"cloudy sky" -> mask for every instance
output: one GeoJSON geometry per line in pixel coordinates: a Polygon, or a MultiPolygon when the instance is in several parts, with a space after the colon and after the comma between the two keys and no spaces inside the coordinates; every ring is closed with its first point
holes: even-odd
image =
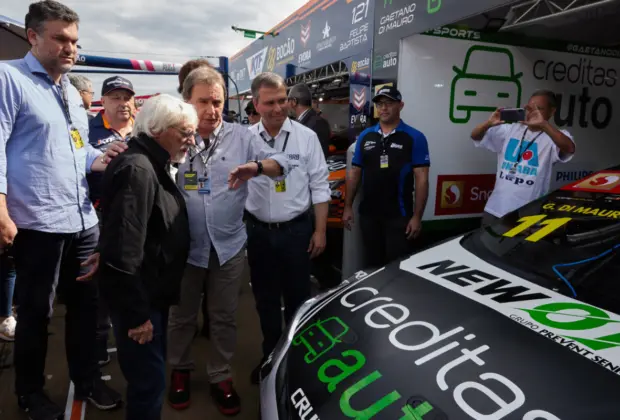
{"type": "MultiPolygon", "coordinates": [[[[303,5],[308,0],[101,0],[60,0],[80,14],[80,42],[83,54],[113,57],[144,59],[181,63],[198,56],[231,56],[252,41],[231,30],[231,26],[267,31],[303,5]]],[[[160,92],[176,94],[177,81],[176,76],[130,76],[138,95],[160,92]]],[[[0,0],[0,14],[22,22],[28,9],[29,0],[0,0]]],[[[100,97],[101,82],[110,75],[90,74],[86,75],[93,80],[96,100],[100,97]]]]}

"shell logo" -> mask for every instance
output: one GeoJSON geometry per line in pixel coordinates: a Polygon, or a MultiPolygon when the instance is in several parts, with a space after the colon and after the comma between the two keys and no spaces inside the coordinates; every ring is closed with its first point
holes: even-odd
{"type": "Polygon", "coordinates": [[[442,185],[441,208],[457,208],[463,206],[463,200],[464,182],[460,181],[444,181],[442,185]]]}

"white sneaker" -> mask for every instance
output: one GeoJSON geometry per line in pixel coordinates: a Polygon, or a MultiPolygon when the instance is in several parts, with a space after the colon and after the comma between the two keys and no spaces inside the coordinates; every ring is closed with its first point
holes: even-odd
{"type": "Polygon", "coordinates": [[[5,319],[0,325],[0,339],[11,342],[14,341],[16,324],[16,319],[12,316],[5,319]]]}

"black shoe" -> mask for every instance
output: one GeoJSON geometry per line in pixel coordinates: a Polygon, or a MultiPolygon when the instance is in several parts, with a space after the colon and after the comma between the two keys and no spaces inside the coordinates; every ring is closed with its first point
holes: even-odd
{"type": "Polygon", "coordinates": [[[191,394],[190,381],[190,372],[187,370],[173,370],[168,394],[168,401],[170,406],[176,410],[182,410],[187,409],[190,405],[191,394]]]}
{"type": "Polygon", "coordinates": [[[18,404],[21,409],[27,412],[30,420],[62,420],[64,417],[64,411],[58,406],[50,400],[44,392],[40,391],[28,395],[18,396],[18,404]]]}
{"type": "Polygon", "coordinates": [[[75,400],[88,401],[100,410],[105,411],[114,409],[120,406],[122,402],[122,398],[119,393],[107,386],[107,385],[102,379],[97,378],[90,387],[76,387],[75,396],[75,400]]]}
{"type": "Polygon", "coordinates": [[[232,378],[215,384],[210,384],[211,394],[218,409],[221,413],[227,416],[233,416],[238,414],[241,410],[241,405],[240,398],[233,386],[232,378]]]}

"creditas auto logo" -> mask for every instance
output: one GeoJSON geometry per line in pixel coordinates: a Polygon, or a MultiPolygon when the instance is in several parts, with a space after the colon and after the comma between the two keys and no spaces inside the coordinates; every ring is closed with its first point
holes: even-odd
{"type": "MultiPolygon", "coordinates": [[[[520,106],[522,90],[520,79],[523,73],[515,73],[514,58],[511,51],[505,48],[474,45],[467,51],[462,68],[452,66],[455,73],[451,86],[450,106],[449,115],[451,121],[456,124],[465,124],[469,122],[474,112],[490,113],[499,108],[510,108],[520,106]],[[506,67],[502,70],[501,74],[483,74],[471,70],[472,63],[478,64],[484,62],[505,63],[506,67]]],[[[473,65],[476,69],[481,67],[473,65]]]]}
{"type": "Polygon", "coordinates": [[[442,187],[441,208],[457,208],[462,207],[463,203],[463,195],[462,191],[464,191],[465,183],[461,181],[447,181],[442,183],[442,187]]]}

